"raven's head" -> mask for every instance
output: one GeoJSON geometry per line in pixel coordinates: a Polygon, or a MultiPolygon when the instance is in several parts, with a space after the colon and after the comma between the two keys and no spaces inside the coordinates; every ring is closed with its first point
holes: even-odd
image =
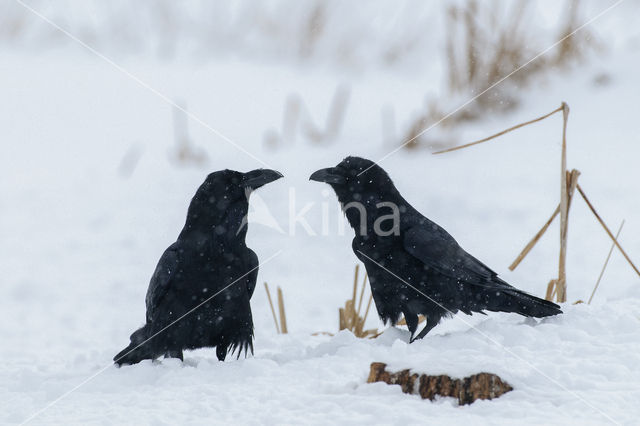
{"type": "Polygon", "coordinates": [[[377,218],[386,214],[389,209],[400,212],[406,209],[406,203],[397,190],[388,174],[379,166],[370,160],[352,156],[346,158],[336,166],[318,170],[310,176],[310,180],[327,183],[333,188],[339,200],[352,227],[363,232],[365,227],[371,232],[377,218]]]}
{"type": "Polygon", "coordinates": [[[366,198],[373,196],[378,198],[382,195],[389,195],[398,194],[388,174],[382,168],[372,161],[359,157],[350,156],[341,161],[337,166],[318,170],[311,175],[309,179],[314,181],[327,183],[332,186],[341,203],[348,203],[354,201],[360,201],[364,202],[366,198]]]}
{"type": "Polygon", "coordinates": [[[196,192],[189,207],[185,230],[196,229],[203,232],[208,232],[210,228],[214,228],[214,233],[218,235],[228,234],[233,235],[239,228],[248,211],[248,198],[252,191],[278,179],[284,176],[275,170],[265,169],[258,169],[245,173],[226,169],[209,174],[196,192]]]}

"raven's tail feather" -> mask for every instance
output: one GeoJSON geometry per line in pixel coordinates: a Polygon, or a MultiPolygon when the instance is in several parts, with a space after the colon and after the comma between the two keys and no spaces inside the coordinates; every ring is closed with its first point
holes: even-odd
{"type": "Polygon", "coordinates": [[[561,307],[554,303],[528,294],[513,287],[507,288],[489,290],[493,295],[487,298],[488,303],[485,309],[490,311],[513,312],[528,317],[544,317],[557,315],[562,313],[561,307]]]}
{"type": "Polygon", "coordinates": [[[149,342],[145,342],[148,338],[147,327],[143,325],[143,327],[134,332],[130,337],[131,343],[124,349],[117,354],[113,359],[115,364],[118,366],[129,364],[135,364],[147,359],[154,359],[159,355],[154,353],[149,342]]]}
{"type": "Polygon", "coordinates": [[[239,321],[235,326],[233,331],[227,331],[226,341],[228,342],[228,349],[231,354],[236,353],[236,359],[239,359],[243,352],[245,357],[247,357],[249,353],[254,354],[253,342],[254,336],[252,316],[251,318],[250,312],[248,316],[244,321],[239,321]]]}
{"type": "Polygon", "coordinates": [[[231,353],[236,353],[236,359],[239,359],[243,351],[246,358],[250,352],[253,356],[254,351],[252,339],[253,335],[247,340],[232,343],[229,349],[231,353]]]}

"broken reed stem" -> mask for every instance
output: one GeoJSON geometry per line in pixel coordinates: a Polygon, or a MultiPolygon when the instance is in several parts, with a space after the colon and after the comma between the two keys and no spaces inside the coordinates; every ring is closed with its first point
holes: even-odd
{"type": "Polygon", "coordinates": [[[596,218],[605,230],[615,245],[621,252],[630,265],[640,277],[640,272],[636,266],[633,263],[629,257],[613,235],[607,226],[601,218],[583,191],[579,184],[577,188],[581,195],[596,218]]]}
{"type": "Polygon", "coordinates": [[[355,267],[353,286],[352,298],[347,300],[344,308],[339,310],[340,320],[340,329],[348,329],[354,332],[357,325],[357,316],[355,307],[356,303],[358,281],[359,271],[359,264],[356,264],[355,267]]]}
{"type": "Polygon", "coordinates": [[[280,325],[282,334],[287,334],[288,332],[285,312],[282,289],[279,286],[277,290],[278,298],[278,303],[280,318],[280,325]]]}
{"type": "Polygon", "coordinates": [[[270,294],[270,293],[267,282],[264,282],[265,289],[267,294],[268,301],[270,306],[274,322],[277,333],[279,334],[281,333],[279,327],[278,322],[275,311],[270,294]]]}
{"type": "Polygon", "coordinates": [[[525,247],[509,267],[512,272],[521,262],[528,254],[535,245],[543,235],[560,211],[560,203],[556,208],[554,212],[548,220],[533,238],[525,247]]]}
{"type": "MultiPolygon", "coordinates": [[[[611,256],[614,248],[615,248],[615,243],[612,243],[604,264],[598,278],[587,304],[590,304],[599,285],[602,278],[611,256]]],[[[625,220],[623,219],[620,225],[615,238],[617,242],[618,239],[624,224],[625,220]]]]}
{"type": "Polygon", "coordinates": [[[355,316],[355,310],[353,302],[351,299],[346,301],[345,308],[344,307],[345,315],[346,319],[345,317],[346,328],[352,331],[354,330],[355,326],[356,319],[355,316]]]}
{"type": "Polygon", "coordinates": [[[482,143],[498,137],[515,130],[520,128],[537,122],[543,120],[556,113],[563,110],[566,104],[564,103],[558,108],[549,113],[535,119],[525,122],[521,123],[497,133],[488,137],[466,144],[435,152],[431,154],[436,155],[453,151],[462,149],[482,143]]]}
{"type": "Polygon", "coordinates": [[[554,296],[556,293],[557,286],[556,288],[557,281],[556,279],[552,279],[548,284],[546,293],[545,298],[546,300],[551,301],[552,301],[554,296]]]}

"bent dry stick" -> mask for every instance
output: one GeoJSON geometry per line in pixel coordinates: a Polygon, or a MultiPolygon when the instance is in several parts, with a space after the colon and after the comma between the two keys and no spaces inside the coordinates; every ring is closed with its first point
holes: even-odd
{"type": "Polygon", "coordinates": [[[577,189],[598,221],[612,240],[615,245],[620,251],[623,255],[627,261],[637,274],[640,276],[640,271],[631,260],[612,233],[604,222],[591,203],[580,186],[577,184],[577,189]]]}
{"type": "MultiPolygon", "coordinates": [[[[615,243],[612,243],[604,264],[599,275],[593,290],[587,304],[590,304],[598,288],[607,266],[612,254],[613,250],[615,247],[615,243]]],[[[623,218],[615,237],[617,241],[625,222],[623,218]]]]}

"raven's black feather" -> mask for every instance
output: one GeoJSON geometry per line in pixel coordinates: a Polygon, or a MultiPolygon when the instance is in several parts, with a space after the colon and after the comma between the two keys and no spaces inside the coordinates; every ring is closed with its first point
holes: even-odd
{"type": "Polygon", "coordinates": [[[486,310],[512,312],[531,317],[543,317],[562,313],[560,307],[553,303],[530,295],[506,283],[491,269],[462,249],[451,235],[442,228],[422,215],[403,198],[386,172],[372,161],[357,157],[348,157],[335,167],[319,170],[309,179],[328,183],[332,186],[356,235],[352,245],[355,254],[365,265],[371,285],[373,296],[380,318],[395,324],[403,314],[413,338],[418,326],[418,314],[427,316],[427,325],[416,338],[422,338],[444,317],[459,311],[469,314],[486,310]]]}
{"type": "Polygon", "coordinates": [[[246,173],[227,170],[211,173],[198,189],[190,204],[185,224],[176,242],[167,248],[161,257],[151,279],[146,296],[146,324],[131,335],[131,344],[114,357],[115,364],[133,364],[145,359],[154,359],[163,355],[182,359],[184,349],[215,347],[218,358],[223,361],[228,351],[253,352],[253,326],[250,304],[258,273],[258,257],[245,243],[248,197],[251,191],[282,176],[279,172],[261,169],[246,173]]]}

